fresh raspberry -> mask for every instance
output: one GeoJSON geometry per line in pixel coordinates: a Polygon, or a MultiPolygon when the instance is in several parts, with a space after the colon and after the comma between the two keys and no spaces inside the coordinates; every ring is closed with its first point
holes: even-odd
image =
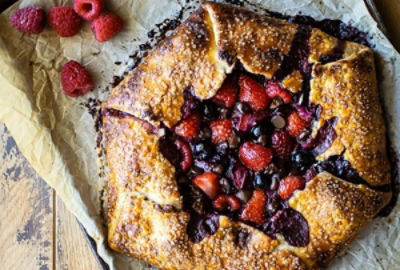
{"type": "Polygon", "coordinates": [[[226,80],[213,98],[214,102],[227,108],[231,108],[235,103],[237,98],[237,92],[236,88],[234,84],[231,80],[226,80]]]}
{"type": "Polygon", "coordinates": [[[91,76],[87,70],[79,63],[75,61],[70,61],[62,67],[61,74],[61,81],[65,94],[72,97],[75,97],[86,94],[88,92],[93,88],[93,81],[91,76]]]}
{"type": "Polygon", "coordinates": [[[281,198],[285,200],[289,198],[293,193],[296,190],[300,189],[304,189],[305,185],[305,181],[302,177],[298,176],[286,176],[280,183],[279,190],[279,194],[281,198]]]}
{"type": "Polygon", "coordinates": [[[271,81],[266,85],[265,89],[268,96],[270,98],[280,97],[283,101],[283,102],[287,104],[291,102],[291,94],[281,86],[278,82],[271,81]]]}
{"type": "Polygon", "coordinates": [[[220,194],[222,195],[218,195],[216,199],[213,202],[213,207],[218,210],[221,211],[228,210],[233,212],[234,211],[239,210],[241,205],[240,200],[236,197],[232,195],[220,194]]]}
{"type": "Polygon", "coordinates": [[[261,145],[248,141],[243,144],[240,148],[239,153],[240,160],[242,161],[244,165],[253,170],[257,171],[266,168],[271,161],[273,156],[273,154],[272,150],[261,145]]]}
{"type": "Polygon", "coordinates": [[[241,75],[239,79],[240,91],[240,101],[248,103],[253,110],[262,110],[266,109],[269,104],[270,99],[268,97],[264,88],[254,80],[247,76],[243,75],[241,75]]]}
{"type": "Polygon", "coordinates": [[[73,36],[78,33],[81,19],[78,15],[73,9],[72,7],[66,6],[61,6],[59,7],[54,7],[50,9],[49,14],[49,23],[58,34],[62,37],[69,37],[73,36]]]}
{"type": "Polygon", "coordinates": [[[92,32],[94,33],[96,40],[100,42],[104,42],[110,39],[123,29],[123,22],[121,18],[118,16],[114,14],[110,13],[104,13],[92,21],[91,26],[92,32]]]}
{"type": "Polygon", "coordinates": [[[265,222],[265,216],[264,212],[266,201],[266,197],[265,193],[261,190],[254,190],[252,196],[246,205],[241,214],[241,219],[244,220],[252,222],[256,224],[261,225],[265,222]]]}
{"type": "Polygon", "coordinates": [[[282,130],[278,130],[273,133],[271,140],[272,147],[278,155],[284,157],[284,158],[289,157],[289,156],[293,149],[293,143],[292,139],[288,133],[282,130]]]}
{"type": "Polygon", "coordinates": [[[201,189],[210,199],[214,199],[220,190],[218,178],[218,175],[212,172],[206,172],[202,174],[197,176],[193,179],[193,183],[201,189]]]}
{"type": "Polygon", "coordinates": [[[226,141],[231,137],[232,133],[232,121],[227,119],[223,119],[225,120],[216,120],[211,122],[210,126],[212,133],[212,141],[215,145],[216,144],[226,141]]]}
{"type": "Polygon", "coordinates": [[[76,13],[84,19],[89,21],[94,19],[98,17],[100,14],[103,8],[103,0],[75,0],[73,6],[74,9],[76,13]]]}
{"type": "Polygon", "coordinates": [[[183,172],[187,170],[192,166],[193,162],[192,152],[190,147],[188,143],[182,140],[180,140],[178,139],[175,143],[175,144],[177,148],[180,152],[182,157],[182,159],[180,163],[180,166],[183,172]]]}
{"type": "Polygon", "coordinates": [[[29,34],[38,34],[42,32],[44,28],[45,24],[45,12],[42,8],[34,6],[30,6],[32,7],[28,7],[16,10],[12,15],[10,19],[11,23],[18,31],[29,34]]]}
{"type": "Polygon", "coordinates": [[[291,113],[288,118],[286,130],[291,136],[295,137],[299,136],[304,129],[308,126],[308,122],[304,120],[299,116],[298,112],[295,111],[291,113]]]}
{"type": "Polygon", "coordinates": [[[175,128],[175,133],[180,136],[187,138],[192,138],[197,136],[198,135],[201,122],[201,117],[199,113],[193,113],[190,115],[185,119],[180,122],[175,128]]]}

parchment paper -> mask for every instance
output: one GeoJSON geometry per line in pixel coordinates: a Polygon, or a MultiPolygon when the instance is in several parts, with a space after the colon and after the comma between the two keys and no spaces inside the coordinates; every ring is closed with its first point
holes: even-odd
{"type": "MultiPolygon", "coordinates": [[[[109,264],[111,269],[143,269],[145,266],[136,260],[109,250],[104,241],[106,234],[99,200],[102,180],[98,175],[99,171],[96,144],[95,120],[91,115],[85,105],[105,98],[111,90],[110,84],[113,80],[113,76],[122,74],[129,67],[135,65],[136,58],[131,56],[136,54],[140,45],[148,40],[147,33],[157,24],[169,19],[177,19],[182,13],[184,19],[193,9],[187,7],[199,5],[195,1],[175,0],[122,0],[106,1],[106,8],[120,15],[125,21],[124,31],[111,41],[101,44],[95,41],[88,23],[84,23],[79,34],[71,38],[61,38],[47,26],[44,32],[39,35],[23,35],[12,28],[9,22],[9,16],[15,9],[31,5],[38,5],[48,10],[53,6],[71,4],[73,1],[25,0],[17,3],[0,16],[0,120],[5,123],[17,143],[20,150],[43,179],[54,188],[69,209],[78,219],[97,243],[98,254],[109,264]],[[93,75],[96,86],[92,92],[81,98],[69,98],[63,94],[60,84],[59,73],[63,64],[72,58],[84,64],[93,75]]],[[[371,41],[378,56],[379,75],[381,82],[379,86],[382,94],[392,145],[397,153],[400,153],[400,56],[380,31],[361,0],[326,0],[322,1],[310,0],[276,0],[264,1],[246,1],[245,6],[259,5],[268,9],[291,15],[300,13],[312,16],[317,19],[340,19],[369,33],[371,41]]],[[[376,218],[344,254],[334,262],[330,269],[400,269],[400,208],[399,202],[388,218],[376,218]]]]}

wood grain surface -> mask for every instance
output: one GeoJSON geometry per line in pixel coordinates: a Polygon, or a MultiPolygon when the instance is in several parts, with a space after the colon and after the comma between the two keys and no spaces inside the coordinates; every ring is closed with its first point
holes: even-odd
{"type": "Polygon", "coordinates": [[[38,176],[18,150],[17,146],[4,125],[0,123],[0,234],[0,269],[4,270],[29,269],[49,270],[53,269],[62,270],[100,270],[99,264],[75,217],[67,211],[63,203],[52,189],[38,176]]]}
{"type": "MultiPolygon", "coordinates": [[[[13,139],[9,135],[5,126],[0,123],[0,249],[0,269],[5,270],[23,269],[44,270],[97,270],[101,269],[96,257],[93,253],[78,222],[66,209],[64,205],[53,190],[38,176],[18,150],[13,139]]],[[[376,5],[387,28],[389,37],[396,48],[400,51],[400,0],[376,0],[376,5]]],[[[0,11],[4,8],[16,0],[0,0],[0,11]]]]}

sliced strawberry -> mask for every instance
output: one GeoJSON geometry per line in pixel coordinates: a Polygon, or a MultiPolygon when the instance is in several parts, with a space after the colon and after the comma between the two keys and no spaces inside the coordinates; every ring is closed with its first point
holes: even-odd
{"type": "Polygon", "coordinates": [[[280,97],[283,101],[283,102],[287,104],[291,102],[291,94],[281,86],[278,82],[272,81],[271,81],[266,85],[265,89],[268,96],[270,98],[280,97]]]}
{"type": "Polygon", "coordinates": [[[271,140],[272,147],[279,156],[288,157],[292,151],[293,149],[293,143],[292,139],[287,132],[286,132],[282,130],[276,130],[273,134],[271,140]]]}
{"type": "Polygon", "coordinates": [[[231,211],[235,211],[240,209],[241,204],[239,199],[236,197],[232,195],[221,194],[220,196],[219,194],[213,202],[213,207],[218,210],[221,211],[227,210],[231,211]]]}
{"type": "Polygon", "coordinates": [[[279,194],[281,198],[285,200],[289,198],[293,193],[296,190],[300,189],[304,189],[305,185],[305,181],[302,177],[298,176],[286,176],[280,183],[279,190],[279,194]]]}
{"type": "Polygon", "coordinates": [[[202,174],[197,176],[193,179],[193,183],[201,189],[210,199],[214,199],[218,193],[220,188],[219,186],[218,175],[214,173],[210,172],[206,172],[202,174]]]}
{"type": "Polygon", "coordinates": [[[197,136],[198,134],[201,122],[201,117],[199,113],[192,113],[185,119],[180,122],[175,128],[175,133],[180,136],[187,138],[192,138],[197,136]]]}
{"type": "Polygon", "coordinates": [[[264,88],[254,80],[249,77],[245,75],[241,75],[239,79],[240,91],[240,100],[241,102],[245,102],[249,104],[253,110],[262,110],[266,109],[269,104],[270,99],[268,97],[266,93],[264,88]]]}
{"type": "Polygon", "coordinates": [[[266,197],[265,193],[261,190],[254,190],[254,191],[251,198],[246,205],[241,214],[240,218],[243,220],[252,222],[261,225],[265,222],[265,217],[264,212],[266,201],[266,197]]]}
{"type": "Polygon", "coordinates": [[[235,103],[237,98],[237,92],[236,87],[233,82],[232,80],[225,80],[225,81],[212,100],[216,103],[223,106],[227,108],[231,108],[235,103]]]}
{"type": "Polygon", "coordinates": [[[232,121],[227,119],[223,119],[225,120],[216,120],[211,122],[210,127],[210,128],[212,132],[212,141],[215,145],[216,144],[226,141],[231,137],[232,133],[232,121]]]}
{"type": "Polygon", "coordinates": [[[303,119],[299,116],[298,112],[294,111],[289,116],[287,121],[287,125],[286,129],[289,134],[294,137],[295,137],[299,136],[304,129],[308,126],[308,122],[303,119]]]}
{"type": "Polygon", "coordinates": [[[183,172],[187,170],[192,166],[193,162],[192,152],[190,147],[188,143],[182,140],[180,140],[178,139],[175,143],[175,144],[177,148],[180,152],[182,157],[182,159],[180,163],[180,166],[183,172]]]}
{"type": "Polygon", "coordinates": [[[249,168],[257,171],[266,168],[271,161],[273,156],[273,154],[272,150],[268,148],[258,144],[249,141],[247,142],[246,142],[240,147],[239,154],[240,159],[243,163],[245,165],[249,168]]]}

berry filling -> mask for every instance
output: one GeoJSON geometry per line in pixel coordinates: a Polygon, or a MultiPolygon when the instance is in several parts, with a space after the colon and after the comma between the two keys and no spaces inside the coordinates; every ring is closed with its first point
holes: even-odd
{"type": "MultiPolygon", "coordinates": [[[[289,53],[282,60],[282,64],[271,79],[250,73],[239,63],[227,77],[219,90],[213,98],[206,100],[201,100],[195,97],[191,88],[184,91],[184,101],[181,110],[182,119],[170,129],[162,125],[166,135],[160,138],[159,145],[160,152],[176,169],[176,176],[179,190],[183,198],[183,207],[190,215],[187,231],[189,239],[196,244],[216,232],[219,226],[219,215],[224,215],[235,221],[240,221],[260,230],[274,239],[278,233],[292,246],[306,246],[309,242],[309,229],[307,221],[299,212],[289,206],[287,201],[296,193],[306,188],[307,182],[316,176],[320,171],[325,171],[353,183],[367,184],[342,156],[333,156],[322,162],[317,162],[316,157],[326,151],[336,139],[335,127],[338,119],[335,117],[324,122],[315,135],[311,136],[313,121],[318,120],[322,109],[319,105],[311,104],[308,99],[312,66],[308,61],[308,41],[311,31],[310,25],[315,26],[316,22],[306,17],[293,17],[288,20],[306,24],[300,25],[289,53]],[[292,74],[297,77],[299,82],[294,91],[285,87],[285,79],[292,74]]],[[[327,21],[322,25],[329,30],[339,28],[344,31],[344,39],[355,40],[360,37],[359,32],[352,32],[353,28],[345,27],[341,24],[336,25],[334,21],[327,21]]],[[[329,54],[323,55],[320,60],[325,63],[340,59],[343,54],[343,41],[329,54]]],[[[247,243],[249,232],[240,230],[235,239],[241,248],[247,243]]],[[[115,115],[122,118],[126,115],[115,115]]]]}

